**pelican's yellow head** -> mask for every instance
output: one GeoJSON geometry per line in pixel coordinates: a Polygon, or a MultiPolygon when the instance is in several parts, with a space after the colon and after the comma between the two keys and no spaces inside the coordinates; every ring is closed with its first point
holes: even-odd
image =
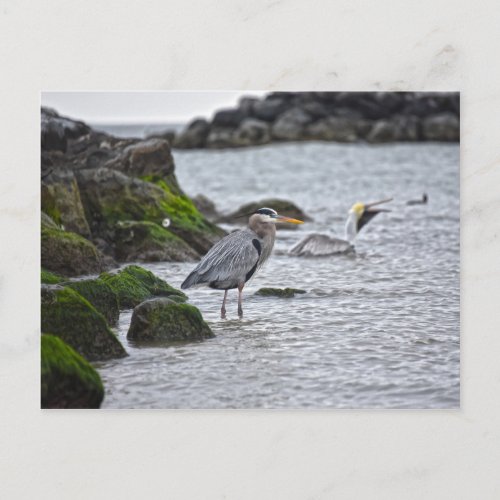
{"type": "Polygon", "coordinates": [[[365,210],[365,206],[363,203],[359,202],[357,202],[351,207],[350,212],[351,213],[355,214],[357,218],[358,219],[362,216],[365,210]]]}

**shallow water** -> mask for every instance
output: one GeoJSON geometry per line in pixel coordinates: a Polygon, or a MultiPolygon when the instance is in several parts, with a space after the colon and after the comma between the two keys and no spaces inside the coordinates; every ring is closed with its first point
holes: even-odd
{"type": "MultiPolygon", "coordinates": [[[[207,289],[188,290],[189,301],[199,307],[217,337],[203,342],[172,346],[136,347],[125,339],[132,311],[122,312],[117,331],[130,357],[97,365],[106,388],[104,408],[458,408],[459,400],[459,146],[438,144],[344,145],[325,143],[298,143],[240,150],[174,152],[180,185],[190,196],[201,192],[216,202],[220,211],[229,211],[244,203],[273,195],[293,200],[315,219],[293,231],[279,231],[274,253],[269,262],[245,288],[244,319],[237,320],[236,291],[229,291],[228,320],[218,318],[223,293],[207,289]],[[287,256],[285,251],[306,234],[318,231],[342,235],[346,212],[355,201],[373,201],[393,195],[392,212],[379,215],[362,230],[356,243],[357,255],[349,257],[302,258],[287,256]],[[303,288],[308,292],[290,299],[254,296],[254,291],[263,286],[303,288]],[[424,191],[429,195],[429,205],[406,207],[405,200],[419,198],[424,191]]],[[[162,263],[144,266],[178,287],[194,264],[162,263]]]]}

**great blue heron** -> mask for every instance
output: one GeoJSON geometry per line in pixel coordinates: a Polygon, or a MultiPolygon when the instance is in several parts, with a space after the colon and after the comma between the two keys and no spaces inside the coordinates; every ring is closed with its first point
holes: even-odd
{"type": "Polygon", "coordinates": [[[428,200],[428,197],[426,193],[425,192],[422,196],[422,198],[418,200],[411,200],[407,201],[406,205],[414,205],[427,204],[428,200]]]}
{"type": "Polygon", "coordinates": [[[349,211],[345,227],[345,239],[338,238],[316,233],[308,235],[290,249],[289,253],[298,256],[324,256],[338,254],[349,253],[354,251],[354,240],[361,229],[374,217],[381,212],[387,212],[390,210],[373,208],[375,206],[391,201],[392,198],[367,204],[359,203],[354,204],[349,211]]]}
{"type": "Polygon", "coordinates": [[[285,222],[297,224],[302,224],[302,221],[279,215],[275,210],[268,208],[260,208],[250,216],[247,228],[230,233],[214,245],[202,259],[181,285],[182,290],[199,285],[205,285],[211,288],[225,291],[221,311],[221,318],[225,318],[226,314],[225,306],[228,290],[238,288],[238,316],[242,317],[243,313],[242,304],[242,292],[245,284],[263,264],[269,257],[274,246],[276,231],[275,224],[285,222]]]}

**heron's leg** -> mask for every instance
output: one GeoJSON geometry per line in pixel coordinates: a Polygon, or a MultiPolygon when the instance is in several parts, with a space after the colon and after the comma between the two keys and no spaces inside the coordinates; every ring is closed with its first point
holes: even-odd
{"type": "Polygon", "coordinates": [[[221,319],[225,319],[226,317],[226,310],[225,306],[228,290],[225,290],[224,297],[221,309],[221,319]]]}
{"type": "Polygon", "coordinates": [[[242,302],[242,295],[244,284],[240,285],[238,285],[238,316],[241,318],[243,315],[242,302]]]}

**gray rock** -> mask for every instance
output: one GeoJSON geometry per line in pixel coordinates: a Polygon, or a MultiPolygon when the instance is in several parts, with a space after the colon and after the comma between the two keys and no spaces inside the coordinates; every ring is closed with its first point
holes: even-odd
{"type": "Polygon", "coordinates": [[[141,341],[164,341],[168,342],[189,341],[197,341],[214,337],[213,333],[196,307],[188,304],[180,304],[168,298],[157,298],[143,302],[134,308],[130,326],[127,336],[128,340],[141,341]]]}
{"type": "Polygon", "coordinates": [[[182,149],[203,148],[206,146],[206,140],[210,131],[210,126],[207,120],[203,119],[196,119],[189,124],[185,130],[176,136],[173,143],[173,147],[182,149]]]}
{"type": "Polygon", "coordinates": [[[306,130],[306,133],[308,137],[314,140],[318,140],[342,142],[354,142],[358,140],[357,130],[355,121],[344,118],[332,117],[328,117],[328,118],[320,120],[308,126],[306,130]]]}
{"type": "Polygon", "coordinates": [[[452,113],[443,113],[434,115],[424,119],[423,124],[423,135],[426,140],[437,141],[458,141],[460,138],[460,125],[458,117],[452,113]]]}
{"type": "Polygon", "coordinates": [[[241,124],[234,134],[233,139],[234,143],[239,146],[245,146],[260,145],[269,143],[271,139],[270,128],[268,124],[261,120],[250,118],[246,118],[241,124]]]}
{"type": "Polygon", "coordinates": [[[239,109],[224,109],[215,113],[215,114],[212,120],[212,127],[223,127],[234,128],[238,126],[242,122],[246,115],[239,109]]]}
{"type": "Polygon", "coordinates": [[[249,97],[243,97],[239,100],[238,107],[245,117],[249,117],[253,116],[254,112],[254,108],[255,104],[259,102],[259,98],[249,97]]]}
{"type": "Polygon", "coordinates": [[[213,201],[208,198],[202,194],[198,194],[191,199],[198,210],[198,211],[210,221],[214,221],[218,219],[219,214],[213,201]]]}
{"type": "Polygon", "coordinates": [[[398,140],[398,128],[394,122],[389,120],[378,120],[373,126],[366,138],[367,141],[371,143],[376,143],[393,142],[398,140]]]}
{"type": "Polygon", "coordinates": [[[206,147],[215,149],[222,148],[234,147],[235,145],[233,137],[234,133],[233,129],[229,128],[220,128],[216,127],[211,129],[208,135],[206,142],[206,147]]]}
{"type": "MultiPolygon", "coordinates": [[[[270,199],[263,199],[259,201],[245,204],[240,207],[234,212],[219,219],[220,222],[245,225],[248,221],[248,217],[244,217],[245,215],[253,212],[262,207],[268,207],[276,210],[279,214],[305,221],[310,221],[311,219],[306,213],[291,201],[281,199],[274,198],[270,199]]],[[[293,224],[277,224],[276,227],[280,230],[294,230],[298,228],[298,226],[293,224]]]]}
{"type": "Polygon", "coordinates": [[[49,108],[41,107],[41,149],[47,151],[59,151],[66,152],[68,144],[68,140],[77,138],[90,132],[90,128],[85,123],[60,116],[55,110],[49,108]]]}
{"type": "Polygon", "coordinates": [[[272,126],[271,132],[274,139],[281,140],[300,140],[304,139],[305,126],[312,121],[312,117],[300,108],[293,108],[280,115],[279,117],[272,126]]]}
{"type": "Polygon", "coordinates": [[[151,176],[161,178],[165,177],[174,172],[174,161],[170,149],[169,143],[163,139],[149,139],[126,146],[118,157],[104,164],[104,166],[118,170],[130,176],[137,177],[151,176]]]}
{"type": "Polygon", "coordinates": [[[253,115],[257,118],[264,121],[271,122],[275,121],[277,117],[285,111],[289,107],[287,103],[284,99],[278,98],[274,98],[268,99],[261,100],[253,104],[253,115]]]}

